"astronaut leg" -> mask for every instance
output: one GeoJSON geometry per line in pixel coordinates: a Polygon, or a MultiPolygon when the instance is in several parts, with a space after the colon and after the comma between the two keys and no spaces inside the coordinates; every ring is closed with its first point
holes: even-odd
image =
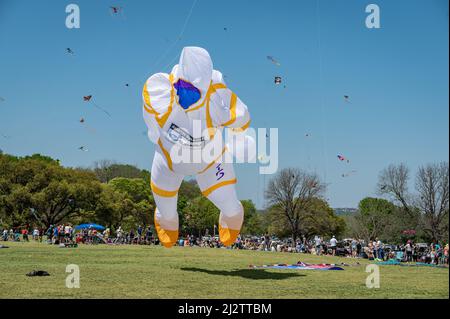
{"type": "Polygon", "coordinates": [[[236,180],[233,167],[231,163],[216,163],[203,173],[197,175],[196,178],[203,195],[213,202],[216,207],[220,209],[219,226],[219,234],[221,242],[226,246],[229,246],[233,244],[238,236],[243,222],[244,212],[241,202],[238,200],[235,189],[236,180]]]}
{"type": "Polygon", "coordinates": [[[157,150],[154,157],[151,173],[151,187],[157,208],[156,209],[154,219],[155,226],[160,242],[167,248],[172,247],[176,242],[178,238],[178,232],[179,224],[177,208],[178,191],[184,176],[177,174],[170,170],[162,154],[157,150]]]}

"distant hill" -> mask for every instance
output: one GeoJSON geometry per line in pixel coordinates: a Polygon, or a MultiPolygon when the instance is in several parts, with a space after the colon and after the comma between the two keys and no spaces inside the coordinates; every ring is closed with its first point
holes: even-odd
{"type": "Polygon", "coordinates": [[[334,211],[336,215],[341,216],[346,216],[353,215],[357,213],[357,209],[355,208],[334,208],[334,211]]]}

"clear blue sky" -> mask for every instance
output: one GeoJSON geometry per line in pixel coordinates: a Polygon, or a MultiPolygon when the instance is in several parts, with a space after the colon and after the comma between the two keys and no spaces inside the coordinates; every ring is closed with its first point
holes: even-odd
{"type": "MultiPolygon", "coordinates": [[[[141,88],[146,78],[156,72],[169,70],[185,45],[203,46],[211,53],[215,67],[226,75],[228,84],[248,106],[253,120],[252,127],[279,127],[279,167],[296,167],[315,171],[330,184],[326,195],[332,207],[355,207],[362,197],[374,195],[378,172],[391,163],[405,162],[414,170],[424,163],[448,160],[449,149],[448,40],[448,0],[370,0],[246,1],[240,0],[218,1],[198,0],[180,41],[164,54],[180,33],[194,1],[189,0],[107,1],[42,1],[0,0],[0,96],[6,100],[0,103],[0,133],[11,136],[8,140],[0,136],[0,148],[5,152],[19,156],[38,153],[58,158],[65,166],[90,166],[96,160],[109,159],[150,169],[154,147],[142,133],[145,129],[141,108],[141,88]],[[381,11],[381,29],[367,29],[365,7],[371,3],[379,4],[381,11]],[[65,7],[71,3],[79,4],[81,12],[81,29],[67,29],[65,7]],[[82,96],[92,94],[97,104],[110,110],[111,119],[92,105],[82,102],[82,96]],[[123,16],[113,17],[108,10],[110,5],[123,6],[123,16]],[[78,121],[82,117],[96,130],[94,134],[83,128],[78,121]],[[273,85],[274,75],[282,76],[286,88],[273,85]],[[279,68],[266,59],[267,54],[276,57],[281,64],[279,68]],[[350,159],[350,164],[338,162],[336,154],[342,154],[350,159]],[[356,175],[343,179],[341,174],[357,169],[356,175]],[[88,148],[88,153],[77,150],[82,144],[88,148]],[[64,51],[69,46],[76,54],[70,55],[64,51]],[[350,95],[351,103],[343,101],[343,95],[350,95]]],[[[258,176],[256,165],[237,165],[239,198],[252,198],[259,207],[263,206],[263,185],[271,176],[258,176]]]]}

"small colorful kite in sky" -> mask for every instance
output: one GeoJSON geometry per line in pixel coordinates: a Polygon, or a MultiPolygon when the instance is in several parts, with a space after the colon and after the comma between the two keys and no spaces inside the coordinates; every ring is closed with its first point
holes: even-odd
{"type": "Polygon", "coordinates": [[[118,14],[122,12],[122,7],[114,6],[110,6],[111,12],[113,14],[118,14]]]}
{"type": "Polygon", "coordinates": [[[124,11],[123,7],[117,6],[110,6],[110,15],[113,16],[123,16],[121,17],[125,18],[124,13],[124,11]]]}
{"type": "Polygon", "coordinates": [[[344,95],[344,101],[350,103],[350,97],[348,95],[344,95]]]}
{"type": "MultiPolygon", "coordinates": [[[[92,100],[92,104],[96,107],[101,110],[106,114],[111,117],[110,113],[100,106],[93,101],[92,100]]],[[[86,95],[88,96],[83,96],[83,100],[86,102],[90,102],[91,101],[93,96],[91,95],[86,95]]]]}
{"type": "Polygon", "coordinates": [[[278,66],[282,65],[272,56],[267,56],[268,61],[269,60],[274,64],[278,66]]]}
{"type": "Polygon", "coordinates": [[[89,150],[87,149],[83,146],[82,146],[78,148],[80,150],[86,152],[89,150]]]}
{"type": "Polygon", "coordinates": [[[276,76],[274,79],[274,83],[278,85],[281,84],[282,80],[283,79],[279,76],[276,76]]]}
{"type": "Polygon", "coordinates": [[[94,133],[95,133],[95,129],[91,127],[87,124],[85,119],[83,118],[82,117],[79,121],[89,132],[94,133]]]}
{"type": "Polygon", "coordinates": [[[66,52],[69,54],[74,54],[73,50],[70,48],[66,48],[66,52]]]}
{"type": "Polygon", "coordinates": [[[341,155],[337,155],[337,158],[341,161],[347,161],[345,162],[349,163],[349,160],[343,156],[341,155]]]}

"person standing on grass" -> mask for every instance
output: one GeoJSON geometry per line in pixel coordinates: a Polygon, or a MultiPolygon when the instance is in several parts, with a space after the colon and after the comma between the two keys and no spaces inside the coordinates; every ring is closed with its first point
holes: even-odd
{"type": "Polygon", "coordinates": [[[92,244],[92,229],[90,226],[87,231],[87,238],[88,238],[87,242],[90,244],[92,244]]]}
{"type": "Polygon", "coordinates": [[[34,227],[32,235],[33,240],[37,241],[39,236],[39,231],[37,227],[34,227]]]}
{"type": "Polygon", "coordinates": [[[103,233],[104,238],[106,242],[108,242],[110,234],[110,229],[108,228],[107,227],[103,233]]]}
{"type": "Polygon", "coordinates": [[[439,264],[439,260],[441,259],[442,255],[442,250],[441,246],[437,241],[434,246],[436,254],[436,264],[439,264]]]}
{"type": "Polygon", "coordinates": [[[411,240],[408,240],[406,246],[405,245],[406,258],[407,262],[413,261],[412,260],[412,252],[413,250],[411,240]]]}
{"type": "Polygon", "coordinates": [[[334,235],[333,235],[330,241],[330,245],[332,250],[332,255],[334,256],[336,255],[337,241],[334,235]]]}
{"type": "Polygon", "coordinates": [[[432,245],[430,253],[431,263],[431,264],[435,264],[436,262],[436,253],[434,245],[432,245]]]}
{"type": "Polygon", "coordinates": [[[382,261],[384,258],[384,253],[382,243],[377,237],[376,239],[376,255],[378,260],[382,261]]]}
{"type": "Polygon", "coordinates": [[[449,264],[449,244],[446,244],[443,251],[444,260],[444,264],[449,264]]]}
{"type": "Polygon", "coordinates": [[[316,254],[317,255],[319,256],[321,253],[321,249],[322,241],[320,237],[316,235],[314,239],[315,242],[316,254]]]}
{"type": "Polygon", "coordinates": [[[303,249],[304,245],[305,244],[299,241],[297,241],[296,250],[297,253],[301,253],[303,249]]]}
{"type": "Polygon", "coordinates": [[[54,226],[52,230],[53,234],[52,239],[52,243],[55,244],[57,239],[58,239],[58,228],[56,225],[55,228],[54,226]]]}
{"type": "Polygon", "coordinates": [[[269,233],[266,233],[264,237],[264,251],[270,251],[270,238],[269,233]]]}
{"type": "Polygon", "coordinates": [[[39,242],[42,243],[45,231],[45,228],[41,227],[39,229],[39,242]]]}
{"type": "Polygon", "coordinates": [[[121,243],[122,245],[123,241],[123,237],[122,239],[123,233],[121,226],[119,226],[116,232],[116,242],[121,243]]]}
{"type": "Polygon", "coordinates": [[[58,235],[59,243],[62,243],[64,238],[64,224],[60,225],[58,227],[58,235]]]}
{"type": "Polygon", "coordinates": [[[139,225],[137,231],[138,235],[137,242],[139,244],[141,240],[143,231],[143,229],[141,225],[139,225]]]}
{"type": "Polygon", "coordinates": [[[152,227],[148,226],[145,234],[145,240],[146,244],[150,244],[151,242],[152,233],[151,228],[152,227]]]}
{"type": "Polygon", "coordinates": [[[71,232],[69,224],[66,224],[64,227],[64,242],[69,242],[71,236],[71,232]]]}
{"type": "Polygon", "coordinates": [[[92,243],[94,244],[98,244],[97,235],[97,229],[94,228],[92,231],[92,243]]]}
{"type": "Polygon", "coordinates": [[[352,252],[352,257],[355,258],[358,256],[358,250],[357,245],[358,247],[358,241],[355,239],[353,239],[351,244],[352,250],[351,248],[352,252]]]}
{"type": "Polygon", "coordinates": [[[132,244],[134,243],[135,234],[133,229],[131,229],[129,235],[129,243],[132,244]]]}
{"type": "Polygon", "coordinates": [[[22,238],[23,240],[28,242],[29,241],[28,236],[28,229],[26,228],[25,227],[22,231],[22,238]]]}

